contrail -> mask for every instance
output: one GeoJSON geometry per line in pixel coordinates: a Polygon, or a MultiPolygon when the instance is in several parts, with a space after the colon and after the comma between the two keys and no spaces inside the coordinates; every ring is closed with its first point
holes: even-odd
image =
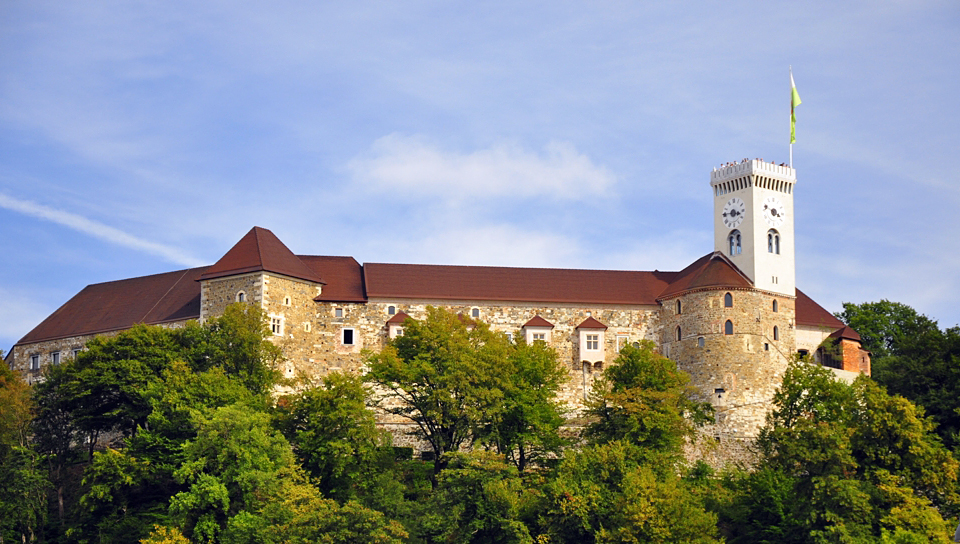
{"type": "Polygon", "coordinates": [[[37,203],[17,199],[0,193],[0,207],[34,217],[50,221],[89,235],[107,242],[152,254],[181,265],[195,267],[206,264],[176,248],[141,239],[117,229],[72,213],[54,209],[37,203]]]}

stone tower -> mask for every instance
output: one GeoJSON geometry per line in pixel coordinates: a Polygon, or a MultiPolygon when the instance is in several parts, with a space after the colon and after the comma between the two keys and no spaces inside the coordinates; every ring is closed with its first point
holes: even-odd
{"type": "Polygon", "coordinates": [[[711,185],[714,195],[715,251],[721,252],[749,277],[756,288],[795,297],[794,217],[793,194],[796,177],[795,169],[757,160],[748,160],[743,162],[715,169],[711,174],[711,185]]]}

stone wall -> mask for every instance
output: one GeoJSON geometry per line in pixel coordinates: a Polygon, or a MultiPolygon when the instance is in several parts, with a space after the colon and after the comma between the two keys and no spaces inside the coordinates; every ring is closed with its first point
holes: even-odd
{"type": "Polygon", "coordinates": [[[74,351],[83,349],[87,342],[92,339],[95,335],[84,335],[57,339],[25,345],[18,345],[13,348],[9,362],[12,370],[20,372],[30,385],[42,380],[42,369],[53,363],[53,353],[60,352],[60,363],[66,362],[74,357],[74,351]],[[39,369],[30,369],[31,359],[34,355],[39,356],[39,369]]]}
{"type": "Polygon", "coordinates": [[[685,294],[663,301],[661,313],[663,353],[678,363],[679,368],[687,372],[700,400],[711,402],[716,411],[716,424],[703,431],[723,441],[754,438],[764,423],[772,399],[795,349],[795,299],[759,290],[704,290],[685,294]],[[732,298],[732,306],[726,308],[724,298],[729,293],[732,298]],[[729,335],[725,329],[726,321],[731,321],[732,330],[729,335]],[[681,313],[677,313],[676,302],[681,301],[681,313]],[[773,301],[777,301],[777,311],[773,311],[773,301]],[[680,340],[676,339],[679,326],[680,340]]]}
{"type": "Polygon", "coordinates": [[[200,318],[201,322],[212,317],[216,317],[222,315],[228,305],[237,302],[239,293],[244,293],[244,302],[262,304],[262,298],[264,274],[260,272],[217,278],[201,281],[201,301],[200,318]]]}

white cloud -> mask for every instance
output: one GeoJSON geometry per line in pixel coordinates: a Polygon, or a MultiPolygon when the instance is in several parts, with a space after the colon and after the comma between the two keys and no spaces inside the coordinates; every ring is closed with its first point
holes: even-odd
{"type": "Polygon", "coordinates": [[[516,144],[498,144],[489,148],[467,153],[442,150],[418,137],[393,134],[377,139],[368,152],[348,162],[348,169],[357,181],[376,190],[387,190],[410,195],[439,195],[454,199],[502,197],[543,197],[561,199],[583,198],[587,195],[605,194],[615,182],[614,175],[575,149],[572,144],[561,142],[548,143],[542,153],[531,152],[516,144]]]}
{"type": "Polygon", "coordinates": [[[187,254],[176,248],[142,239],[114,228],[69,212],[58,210],[32,202],[18,199],[0,193],[0,207],[13,211],[48,221],[67,227],[110,243],[148,253],[178,264],[186,266],[201,266],[205,263],[187,254]]]}

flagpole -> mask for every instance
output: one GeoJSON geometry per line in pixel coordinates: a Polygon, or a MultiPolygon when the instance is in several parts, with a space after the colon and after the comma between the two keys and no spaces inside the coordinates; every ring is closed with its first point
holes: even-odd
{"type": "MultiPolygon", "coordinates": [[[[790,168],[793,168],[793,139],[791,136],[791,140],[789,146],[789,164],[790,168]]],[[[793,134],[793,117],[794,115],[792,103],[792,88],[791,91],[791,134],[793,134]]],[[[791,87],[793,87],[792,65],[790,65],[789,70],[791,82],[791,87]]]]}

